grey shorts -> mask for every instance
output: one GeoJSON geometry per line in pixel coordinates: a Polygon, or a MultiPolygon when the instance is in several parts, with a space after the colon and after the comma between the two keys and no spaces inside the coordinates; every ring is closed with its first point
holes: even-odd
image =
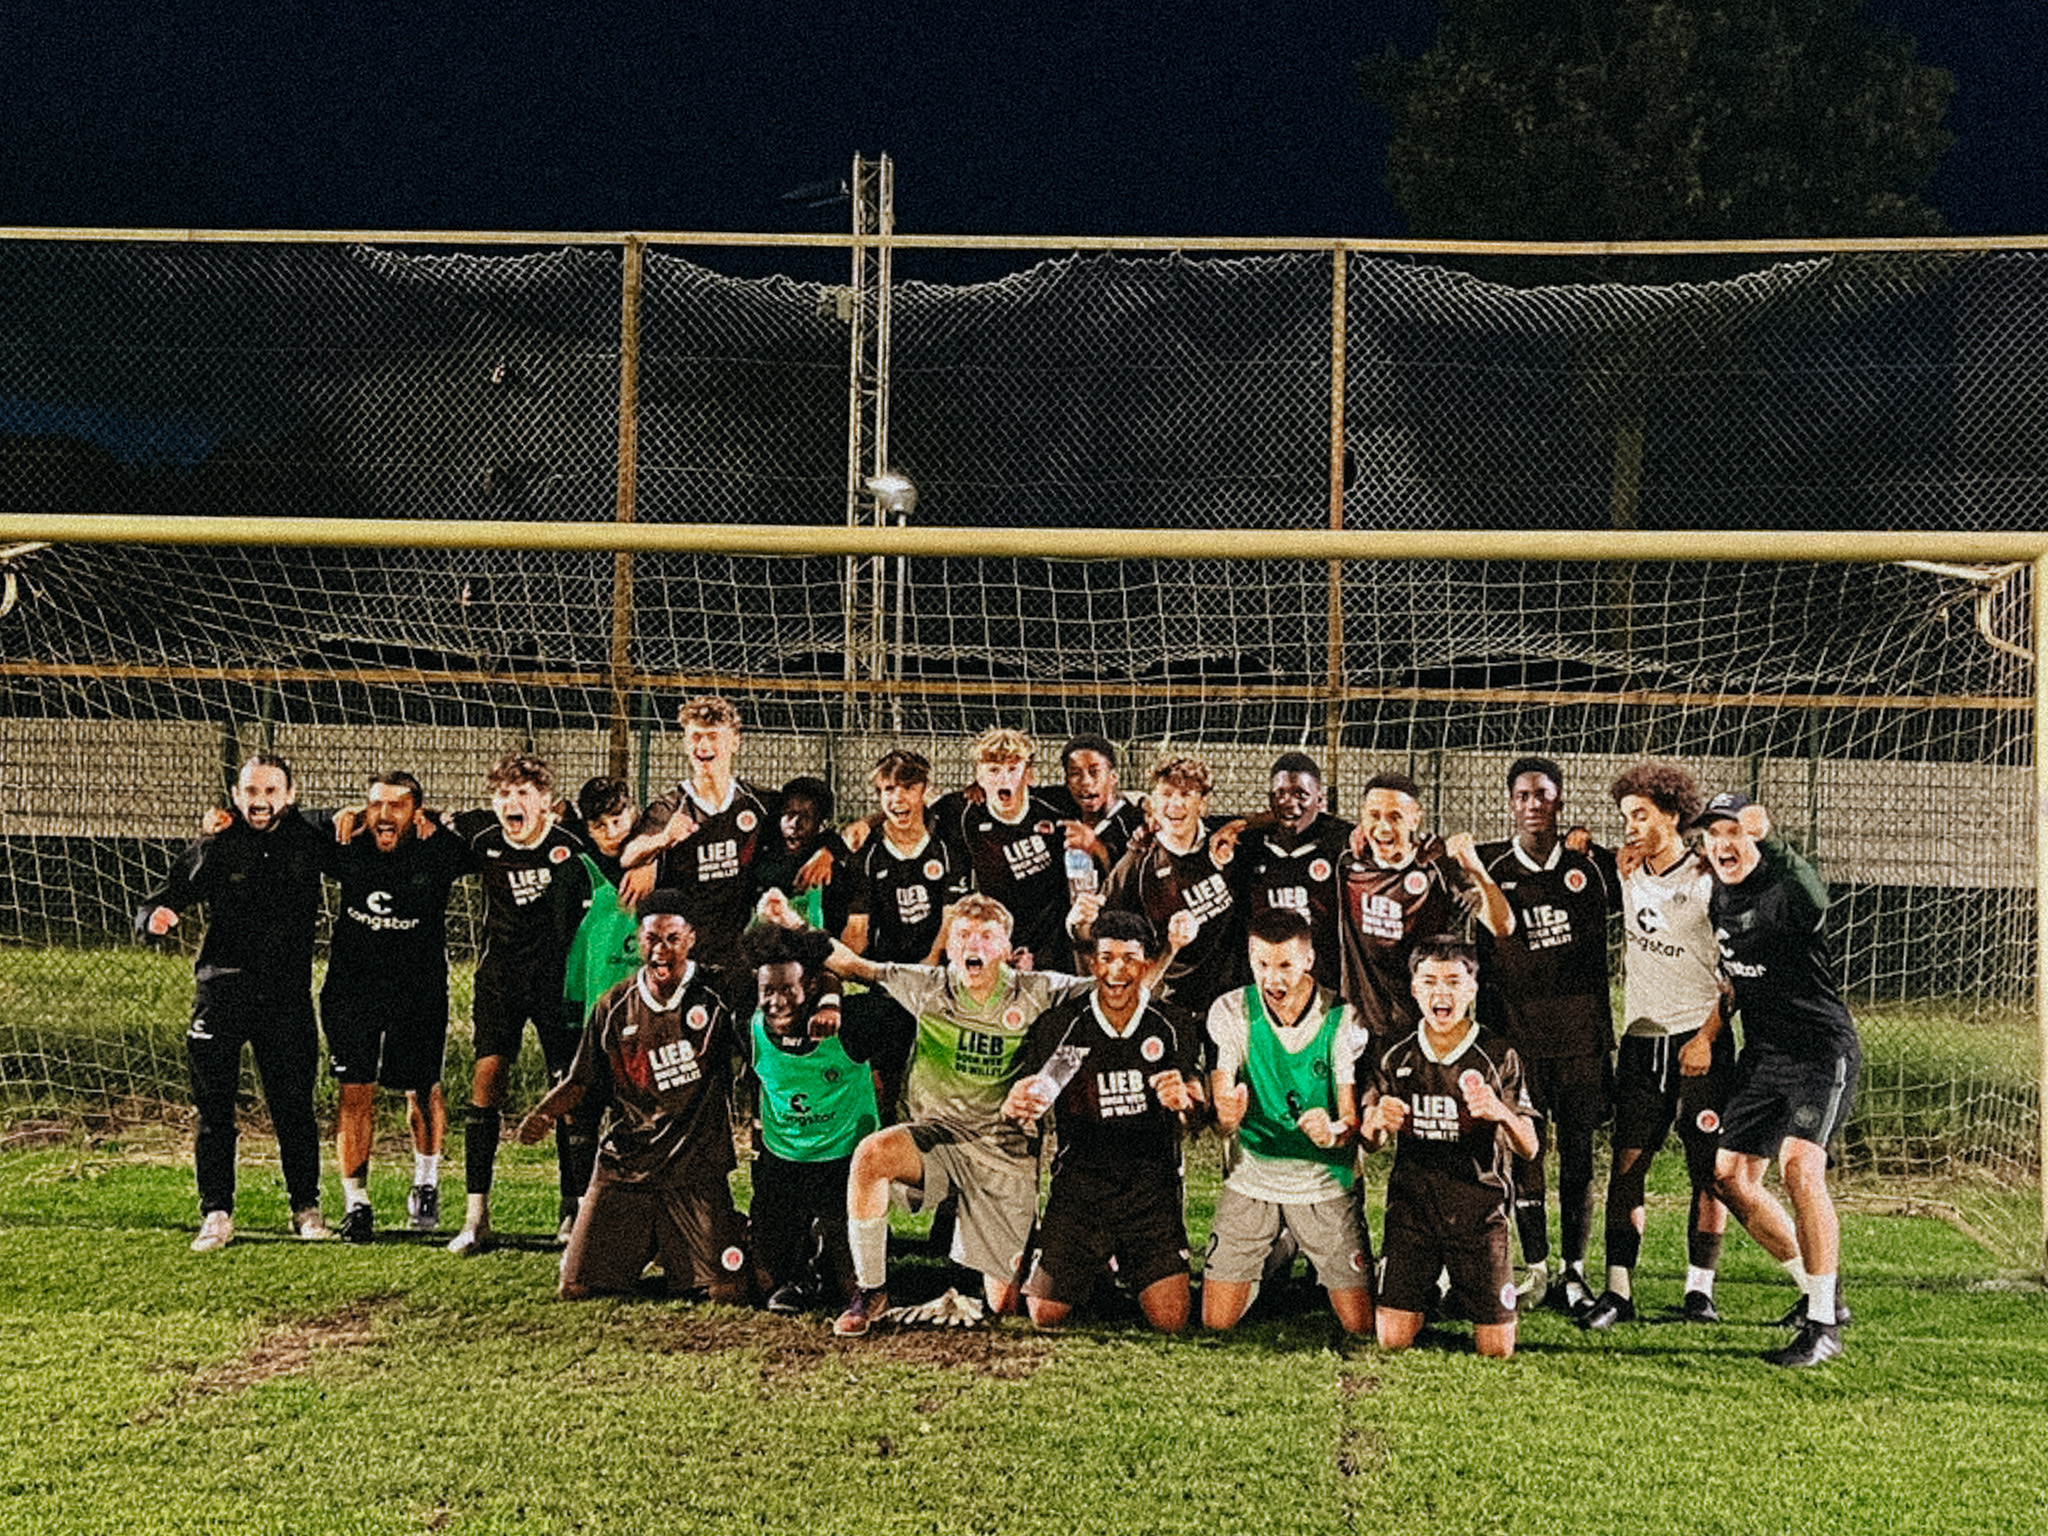
{"type": "Polygon", "coordinates": [[[907,1210],[932,1210],[950,1194],[958,1195],[957,1217],[950,1253],[951,1260],[1009,1283],[1019,1270],[1037,1208],[1038,1174],[1036,1161],[993,1166],[987,1156],[958,1143],[944,1142],[920,1148],[925,1173],[921,1189],[898,1185],[893,1189],[907,1210]]]}
{"type": "Polygon", "coordinates": [[[1373,1264],[1370,1243],[1359,1214],[1358,1200],[1351,1194],[1334,1195],[1311,1205],[1284,1205],[1243,1196],[1226,1185],[1219,1195],[1203,1268],[1204,1278],[1226,1283],[1251,1283],[1261,1280],[1265,1260],[1285,1226],[1314,1267],[1319,1282],[1330,1291],[1371,1288],[1373,1264]]]}

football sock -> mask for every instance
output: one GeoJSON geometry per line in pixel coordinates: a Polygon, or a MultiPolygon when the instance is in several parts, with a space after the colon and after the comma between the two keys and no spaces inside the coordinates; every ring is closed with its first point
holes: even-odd
{"type": "Polygon", "coordinates": [[[488,1195],[493,1183],[495,1159],[501,1134],[501,1114],[498,1108],[472,1105],[466,1110],[464,1155],[466,1186],[471,1195],[488,1195]]]}
{"type": "Polygon", "coordinates": [[[440,1156],[436,1154],[426,1154],[416,1152],[414,1158],[414,1170],[413,1181],[415,1185],[437,1185],[439,1180],[439,1170],[440,1156]]]}
{"type": "Polygon", "coordinates": [[[1824,1324],[1832,1324],[1837,1321],[1836,1298],[1837,1275],[1833,1274],[1809,1276],[1808,1305],[1807,1313],[1809,1321],[1824,1324]]]}
{"type": "Polygon", "coordinates": [[[487,1194],[469,1194],[466,1199],[464,1224],[465,1228],[481,1229],[489,1227],[488,1204],[489,1198],[487,1194]]]}
{"type": "Polygon", "coordinates": [[[1715,1268],[1688,1265],[1685,1288],[1688,1293],[1699,1292],[1711,1297],[1714,1291],[1717,1272],[1715,1268]]]}
{"type": "Polygon", "coordinates": [[[863,1290],[880,1290],[886,1287],[888,1218],[884,1216],[876,1218],[849,1218],[847,1224],[849,1243],[852,1254],[856,1284],[863,1290]]]}
{"type": "Polygon", "coordinates": [[[1724,1234],[1703,1232],[1696,1229],[1688,1233],[1688,1266],[1711,1273],[1717,1270],[1722,1251],[1724,1234]]]}
{"type": "Polygon", "coordinates": [[[1546,1210],[1542,1197],[1515,1201],[1514,1218],[1520,1244],[1526,1262],[1532,1266],[1547,1261],[1549,1253],[1546,1210]]]}
{"type": "Polygon", "coordinates": [[[367,1191],[366,1181],[360,1178],[352,1178],[344,1176],[341,1181],[347,1208],[352,1209],[358,1206],[369,1206],[371,1201],[367,1191]]]}
{"type": "Polygon", "coordinates": [[[1607,1269],[1606,1289],[1624,1299],[1632,1299],[1632,1273],[1629,1268],[1610,1264],[1607,1269]]]}
{"type": "Polygon", "coordinates": [[[1790,1259],[1782,1262],[1782,1266],[1791,1277],[1803,1296],[1810,1294],[1810,1281],[1803,1265],[1802,1256],[1796,1255],[1790,1259]]]}

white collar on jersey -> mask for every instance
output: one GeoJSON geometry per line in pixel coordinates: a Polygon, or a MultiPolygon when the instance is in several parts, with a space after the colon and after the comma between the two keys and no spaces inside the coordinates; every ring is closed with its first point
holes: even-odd
{"type": "Polygon", "coordinates": [[[655,999],[648,986],[645,966],[636,975],[636,984],[642,999],[649,1009],[657,1013],[668,1013],[676,1010],[689,987],[697,969],[696,961],[688,961],[675,991],[667,1003],[655,999]]]}
{"type": "Polygon", "coordinates": [[[1144,1018],[1151,1001],[1151,992],[1141,986],[1138,1005],[1125,1028],[1120,1030],[1112,1026],[1101,1011],[1099,998],[1095,993],[1090,993],[1090,1007],[1101,1029],[1112,1038],[1127,1039],[1136,1032],[1144,1018]]]}
{"type": "Polygon", "coordinates": [[[1454,1062],[1475,1043],[1480,1027],[1475,1019],[1470,1022],[1467,1031],[1450,1051],[1440,1055],[1431,1047],[1425,1026],[1418,1025],[1418,1038],[1422,1052],[1427,1059],[1438,1064],[1448,1064],[1454,1062]]]}
{"type": "Polygon", "coordinates": [[[1516,858],[1523,868],[1532,872],[1554,870],[1561,861],[1565,846],[1562,837],[1555,843],[1548,858],[1540,863],[1530,857],[1517,835],[1510,844],[1516,858]]]}
{"type": "Polygon", "coordinates": [[[898,859],[913,860],[920,856],[931,842],[931,836],[928,826],[920,830],[916,843],[907,849],[895,842],[890,835],[890,830],[886,822],[880,831],[881,840],[885,845],[898,859]]]}
{"type": "Polygon", "coordinates": [[[741,783],[735,774],[729,783],[725,796],[720,802],[714,806],[699,798],[691,782],[685,779],[680,786],[687,801],[714,816],[724,813],[732,805],[741,783]]]}

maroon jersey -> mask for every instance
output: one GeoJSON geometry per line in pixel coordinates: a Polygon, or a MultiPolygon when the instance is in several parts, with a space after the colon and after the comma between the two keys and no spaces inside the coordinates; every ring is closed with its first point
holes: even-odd
{"type": "Polygon", "coordinates": [[[1538,863],[1511,841],[1484,845],[1478,851],[1481,862],[1506,896],[1515,918],[1514,932],[1498,939],[1482,926],[1476,936],[1482,964],[1481,1018],[1502,1033],[1524,1060],[1595,1056],[1612,1051],[1613,1035],[1607,956],[1608,914],[1618,909],[1618,885],[1596,854],[1571,852],[1560,840],[1547,859],[1538,863]]]}
{"type": "Polygon", "coordinates": [[[581,1036],[569,1077],[609,1104],[598,1154],[597,1177],[604,1182],[693,1186],[706,1180],[721,1181],[736,1165],[731,1122],[734,1046],[730,1016],[695,963],[669,1004],[657,1005],[643,986],[640,973],[611,987],[597,1003],[581,1036]]]}
{"type": "Polygon", "coordinates": [[[936,834],[964,846],[972,862],[976,891],[1001,903],[1013,916],[1013,945],[1031,951],[1035,970],[1070,971],[1073,953],[1064,922],[1070,903],[1064,866],[1065,833],[1056,809],[1035,793],[1028,797],[1021,818],[1013,823],[999,820],[987,805],[955,792],[940,799],[928,819],[936,834]]]}
{"type": "Polygon", "coordinates": [[[1171,1004],[1146,1000],[1121,1035],[1110,1031],[1090,992],[1053,1006],[1035,1020],[1017,1059],[1031,1073],[1039,1072],[1062,1045],[1083,1051],[1079,1068],[1055,1102],[1053,1112],[1058,1136],[1053,1177],[1070,1168],[1123,1181],[1156,1171],[1178,1172],[1181,1165],[1181,1118],[1161,1105],[1149,1080],[1162,1071],[1175,1070],[1191,1083],[1198,1077],[1201,1031],[1191,1018],[1171,1004]]]}
{"type": "Polygon", "coordinates": [[[1165,941],[1169,922],[1180,910],[1191,912],[1201,924],[1195,939],[1173,958],[1165,978],[1165,989],[1172,1002],[1198,1019],[1206,1017],[1209,1006],[1219,996],[1241,984],[1245,949],[1241,913],[1227,878],[1209,858],[1206,834],[1189,854],[1176,854],[1156,837],[1126,852],[1112,873],[1103,894],[1105,910],[1138,912],[1149,920],[1160,943],[1165,941]]]}
{"type": "Polygon", "coordinates": [[[1474,1024],[1448,1056],[1437,1058],[1417,1029],[1381,1051],[1360,1091],[1361,1115],[1384,1097],[1398,1099],[1408,1107],[1408,1117],[1399,1133],[1386,1198],[1427,1202],[1447,1217],[1465,1214],[1477,1222],[1505,1216],[1512,1199],[1512,1151],[1503,1125],[1475,1118],[1466,1110],[1461,1080],[1467,1072],[1477,1072],[1505,1104],[1523,1117],[1534,1113],[1524,1084],[1521,1060],[1504,1039],[1474,1024]]]}
{"type": "Polygon", "coordinates": [[[707,966],[722,967],[736,963],[738,942],[752,911],[754,892],[750,869],[766,837],[779,836],[772,796],[745,781],[736,779],[723,806],[704,806],[682,783],[648,804],[635,831],[635,837],[663,832],[676,811],[686,805],[697,825],[689,837],[660,853],[655,885],[682,893],[686,915],[695,933],[692,955],[707,966]]]}
{"type": "Polygon", "coordinates": [[[1347,863],[1351,822],[1321,814],[1303,833],[1296,834],[1276,825],[1254,830],[1240,839],[1229,874],[1248,923],[1260,910],[1277,909],[1292,910],[1309,921],[1315,956],[1314,975],[1318,985],[1334,993],[1341,989],[1343,966],[1340,873],[1347,863]]]}
{"type": "Polygon", "coordinates": [[[1442,843],[1430,837],[1404,869],[1385,869],[1368,854],[1363,861],[1346,856],[1339,873],[1345,998],[1356,1010],[1378,1048],[1414,1031],[1421,1020],[1411,989],[1409,958],[1418,941],[1436,934],[1463,932],[1467,914],[1441,854],[1442,843]]]}

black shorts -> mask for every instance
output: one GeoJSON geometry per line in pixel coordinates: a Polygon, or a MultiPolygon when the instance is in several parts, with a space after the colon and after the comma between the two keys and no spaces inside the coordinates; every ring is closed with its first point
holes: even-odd
{"type": "Polygon", "coordinates": [[[820,1162],[794,1162],[763,1149],[757,1152],[752,1164],[749,1218],[754,1255],[771,1289],[792,1283],[802,1285],[809,1279],[814,1259],[821,1257],[831,1278],[850,1296],[852,1270],[847,1228],[847,1190],[852,1155],[820,1162]]]}
{"type": "Polygon", "coordinates": [[[564,1025],[564,977],[560,967],[486,963],[476,970],[472,1020],[475,1058],[503,1057],[509,1067],[520,1055],[525,1023],[531,1019],[551,1073],[565,1072],[574,1055],[579,1032],[564,1025]]]}
{"type": "Polygon", "coordinates": [[[1693,1078],[1681,1073],[1680,1050],[1697,1035],[1697,1030],[1669,1036],[1624,1036],[1620,1045],[1615,1085],[1613,1144],[1616,1148],[1657,1152],[1674,1124],[1689,1152],[1701,1147],[1710,1150],[1719,1144],[1721,1123],[1735,1074],[1735,1051],[1732,1031],[1724,1027],[1714,1041],[1709,1072],[1693,1078]]]}
{"type": "Polygon", "coordinates": [[[1860,1045],[1852,1039],[1831,1055],[1816,1059],[1794,1057],[1765,1046],[1749,1046],[1738,1061],[1735,1085],[1721,1119],[1721,1149],[1740,1155],[1770,1159],[1778,1156],[1781,1143],[1791,1137],[1826,1147],[1851,1113],[1861,1062],[1860,1045]]]}
{"type": "MultiPolygon", "coordinates": [[[[1510,1263],[1508,1218],[1505,1202],[1451,1211],[1439,1204],[1390,1190],[1385,1211],[1383,1252],[1386,1265],[1378,1302],[1385,1309],[1425,1314],[1437,1297],[1437,1276],[1447,1268],[1451,1283],[1450,1296],[1468,1319],[1484,1327],[1513,1320],[1516,1300],[1510,1263]]],[[[1458,1207],[1472,1207],[1472,1202],[1459,1200],[1458,1207]]]]}
{"type": "Polygon", "coordinates": [[[722,1175],[701,1185],[626,1183],[595,1179],[579,1206],[573,1231],[562,1261],[563,1282],[598,1292],[632,1292],[650,1261],[658,1262],[671,1294],[741,1281],[747,1264],[745,1222],[732,1203],[729,1185],[722,1175]]]}
{"type": "Polygon", "coordinates": [[[320,1010],[333,1076],[340,1083],[374,1083],[394,1089],[423,1093],[441,1081],[449,1023],[448,998],[444,983],[439,991],[431,988],[377,995],[327,986],[321,994],[320,1010]]]}
{"type": "Polygon", "coordinates": [[[1590,1134],[1608,1118],[1611,1101],[1611,1060],[1605,1052],[1591,1055],[1559,1057],[1523,1057],[1524,1081],[1532,1103],[1542,1123],[1539,1127],[1546,1147],[1558,1132],[1590,1134]]]}
{"type": "Polygon", "coordinates": [[[1026,1294],[1074,1307],[1086,1302],[1098,1279],[1107,1271],[1126,1285],[1134,1296],[1160,1280],[1190,1274],[1190,1248],[1183,1212],[1182,1181],[1177,1167],[1141,1166],[1111,1177],[1079,1169],[1058,1173],[1053,1178],[1029,1276],[1023,1288],[1026,1294]]]}

